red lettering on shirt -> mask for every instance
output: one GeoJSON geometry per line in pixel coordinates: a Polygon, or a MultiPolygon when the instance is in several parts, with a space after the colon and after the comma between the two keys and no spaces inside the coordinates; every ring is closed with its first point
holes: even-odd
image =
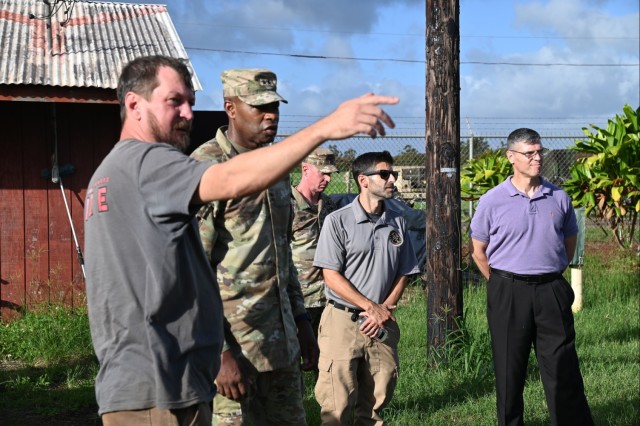
{"type": "Polygon", "coordinates": [[[107,201],[107,188],[108,187],[105,186],[98,188],[97,192],[98,192],[97,200],[98,210],[100,212],[105,212],[109,210],[108,204],[107,201]]]}
{"type": "Polygon", "coordinates": [[[92,215],[93,217],[93,200],[94,198],[93,189],[88,189],[85,204],[85,215],[84,220],[87,221],[92,215]]]}
{"type": "Polygon", "coordinates": [[[93,187],[96,187],[109,183],[110,179],[108,176],[107,177],[103,177],[98,179],[93,183],[93,187]]]}

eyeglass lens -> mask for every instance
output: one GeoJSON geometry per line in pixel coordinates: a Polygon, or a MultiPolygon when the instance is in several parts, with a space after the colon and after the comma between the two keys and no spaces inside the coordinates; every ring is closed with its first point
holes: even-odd
{"type": "Polygon", "coordinates": [[[529,151],[523,152],[515,150],[511,150],[511,151],[524,155],[527,159],[531,160],[532,159],[536,156],[536,154],[540,156],[541,158],[544,157],[544,156],[547,151],[547,149],[540,149],[542,150],[533,151],[529,151]]]}
{"type": "Polygon", "coordinates": [[[537,153],[540,157],[543,157],[545,153],[545,150],[539,150],[535,151],[529,151],[522,153],[529,159],[533,159],[537,153]]]}

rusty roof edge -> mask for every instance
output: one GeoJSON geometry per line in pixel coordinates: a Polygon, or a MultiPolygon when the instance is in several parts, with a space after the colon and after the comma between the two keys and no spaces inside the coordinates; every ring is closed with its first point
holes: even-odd
{"type": "Polygon", "coordinates": [[[169,17],[168,22],[175,37],[175,46],[180,50],[181,50],[180,54],[185,56],[182,58],[188,59],[189,67],[192,73],[192,78],[193,86],[195,91],[202,91],[203,87],[198,77],[194,66],[184,46],[176,29],[172,19],[167,5],[160,5],[164,7],[169,17]]]}
{"type": "Polygon", "coordinates": [[[63,88],[116,88],[121,67],[135,57],[157,54],[163,54],[184,59],[191,73],[194,90],[202,92],[203,88],[194,66],[182,42],[166,5],[160,4],[128,4],[105,1],[74,1],[75,8],[67,10],[56,9],[55,19],[45,21],[46,11],[41,0],[1,0],[0,8],[0,84],[23,86],[45,86],[63,88]]]}

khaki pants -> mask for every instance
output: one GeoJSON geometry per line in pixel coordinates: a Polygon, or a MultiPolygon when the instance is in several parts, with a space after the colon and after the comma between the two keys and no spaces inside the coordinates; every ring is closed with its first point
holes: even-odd
{"type": "Polygon", "coordinates": [[[319,367],[319,376],[315,388],[316,398],[321,407],[322,425],[380,425],[384,424],[379,412],[391,401],[399,374],[399,365],[397,348],[400,337],[400,331],[396,322],[388,322],[385,326],[389,337],[382,343],[371,339],[360,332],[356,323],[351,320],[351,313],[329,306],[324,309],[320,323],[318,344],[320,348],[319,367]]]}
{"type": "Polygon", "coordinates": [[[161,426],[210,426],[212,421],[211,407],[210,403],[199,403],[183,409],[171,409],[173,410],[153,408],[140,410],[109,412],[102,415],[102,422],[103,426],[128,426],[132,425],[161,426]]]}

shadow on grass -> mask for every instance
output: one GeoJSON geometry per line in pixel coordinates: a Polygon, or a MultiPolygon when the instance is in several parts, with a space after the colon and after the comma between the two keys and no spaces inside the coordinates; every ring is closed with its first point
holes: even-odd
{"type": "Polygon", "coordinates": [[[479,399],[494,394],[494,380],[486,380],[472,384],[465,382],[450,386],[439,392],[429,392],[417,393],[410,396],[406,396],[401,400],[394,398],[384,411],[393,417],[394,413],[400,413],[405,410],[409,410],[420,413],[425,418],[435,412],[449,408],[456,405],[465,403],[472,399],[479,399]]]}
{"type": "Polygon", "coordinates": [[[600,357],[598,353],[593,354],[593,349],[587,347],[597,348],[606,345],[613,347],[628,345],[640,341],[640,325],[636,324],[625,324],[625,325],[608,331],[600,335],[583,333],[576,345],[579,357],[581,361],[586,359],[591,356],[596,358],[600,357]]]}
{"type": "Polygon", "coordinates": [[[604,404],[594,404],[590,402],[590,409],[595,425],[619,425],[640,426],[640,395],[634,395],[626,399],[621,399],[611,400],[604,404]],[[616,417],[612,418],[610,413],[616,413],[616,417]]]}
{"type": "Polygon", "coordinates": [[[0,375],[0,424],[5,426],[14,425],[41,425],[45,424],[71,426],[80,425],[102,425],[97,413],[98,407],[95,400],[94,385],[97,363],[94,357],[85,357],[42,367],[25,367],[5,362],[1,364],[0,375]]]}

